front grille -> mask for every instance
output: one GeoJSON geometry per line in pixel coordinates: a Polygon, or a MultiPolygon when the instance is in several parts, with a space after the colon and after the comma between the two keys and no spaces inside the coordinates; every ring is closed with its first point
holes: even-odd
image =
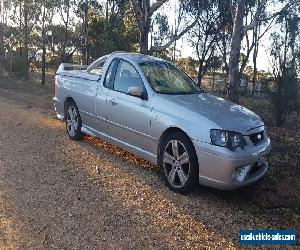
{"type": "Polygon", "coordinates": [[[264,138],[264,131],[261,131],[261,132],[249,135],[249,137],[251,141],[253,144],[254,145],[255,145],[261,142],[264,138]]]}

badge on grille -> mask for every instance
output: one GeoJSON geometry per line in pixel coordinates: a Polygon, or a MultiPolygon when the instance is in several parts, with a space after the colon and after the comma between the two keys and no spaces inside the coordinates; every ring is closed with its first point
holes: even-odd
{"type": "Polygon", "coordinates": [[[258,141],[259,140],[262,138],[261,134],[258,134],[257,137],[258,141]]]}

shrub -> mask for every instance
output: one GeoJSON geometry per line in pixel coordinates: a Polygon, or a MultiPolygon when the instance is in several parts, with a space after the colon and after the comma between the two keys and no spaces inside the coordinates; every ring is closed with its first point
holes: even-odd
{"type": "MultiPolygon", "coordinates": [[[[25,71],[25,65],[24,58],[21,57],[17,55],[14,55],[12,58],[12,73],[13,73],[17,76],[23,76],[25,71]]],[[[10,71],[10,62],[6,61],[5,63],[5,67],[8,72],[10,71]]]]}
{"type": "Polygon", "coordinates": [[[278,127],[282,126],[285,124],[287,116],[293,111],[299,110],[298,89],[298,81],[295,73],[290,70],[286,70],[286,73],[276,79],[276,88],[275,92],[272,96],[271,101],[273,107],[274,117],[278,127]]]}

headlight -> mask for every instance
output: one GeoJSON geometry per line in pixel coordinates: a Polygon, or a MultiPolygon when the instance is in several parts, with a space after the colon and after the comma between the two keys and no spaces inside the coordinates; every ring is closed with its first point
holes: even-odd
{"type": "Polygon", "coordinates": [[[237,148],[239,147],[243,149],[247,144],[244,138],[240,133],[229,131],[224,130],[212,129],[210,132],[211,143],[214,145],[219,146],[226,147],[231,150],[233,151],[237,148]]]}

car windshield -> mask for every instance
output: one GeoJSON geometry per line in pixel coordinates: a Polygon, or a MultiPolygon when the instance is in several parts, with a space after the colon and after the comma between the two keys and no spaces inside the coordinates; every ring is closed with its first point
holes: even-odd
{"type": "Polygon", "coordinates": [[[197,94],[202,92],[200,88],[196,86],[193,80],[189,77],[182,71],[172,64],[164,61],[148,61],[140,63],[141,68],[148,81],[156,92],[164,94],[172,94],[176,95],[181,94],[197,94]]]}

